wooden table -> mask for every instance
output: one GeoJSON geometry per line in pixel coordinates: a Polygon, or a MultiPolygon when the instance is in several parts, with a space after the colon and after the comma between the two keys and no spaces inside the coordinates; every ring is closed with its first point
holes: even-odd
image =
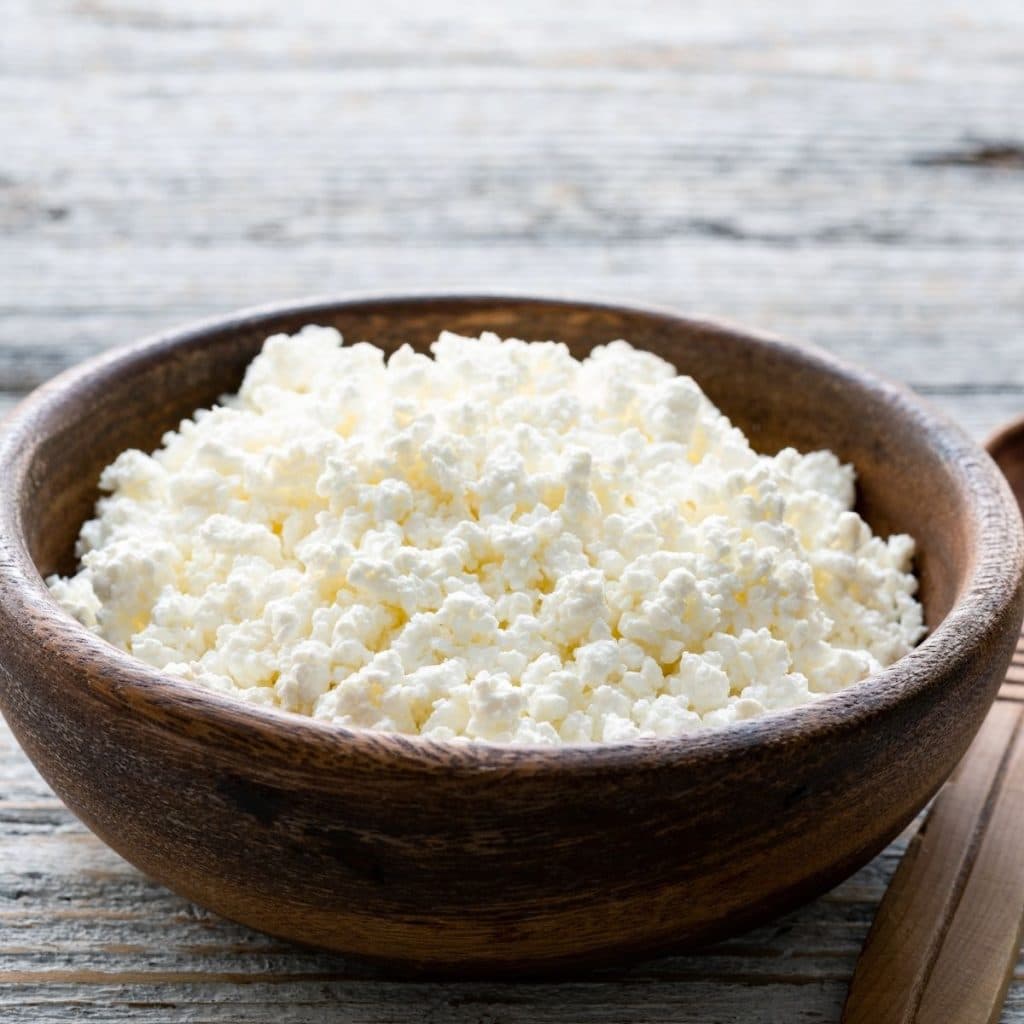
{"type": "MultiPolygon", "coordinates": [[[[641,300],[736,320],[818,343],[912,385],[980,436],[1024,403],[1024,3],[988,0],[969,6],[944,0],[832,0],[818,5],[660,1],[631,5],[523,0],[508,10],[436,0],[424,5],[242,0],[5,0],[0,30],[0,391],[5,404],[79,358],[187,319],[302,294],[462,287],[553,291],[641,300]]],[[[898,843],[827,897],[768,927],[695,956],[665,958],[561,984],[419,984],[390,982],[336,958],[305,951],[223,922],[146,881],[72,819],[0,727],[0,1016],[4,1021],[415,1022],[836,1022],[855,958],[902,845],[898,843]]],[[[1003,1021],[1024,1023],[1024,971],[1018,971],[1003,1021]]]]}

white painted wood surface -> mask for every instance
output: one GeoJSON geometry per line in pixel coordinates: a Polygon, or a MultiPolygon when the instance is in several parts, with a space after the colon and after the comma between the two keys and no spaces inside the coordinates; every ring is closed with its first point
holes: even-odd
{"type": "MultiPolygon", "coordinates": [[[[912,385],[980,435],[1024,407],[1024,9],[1019,1],[832,0],[819,5],[752,0],[607,4],[591,0],[522,0],[514,5],[377,1],[371,7],[320,0],[282,6],[269,0],[4,0],[0,13],[0,406],[81,357],[185,320],[249,304],[313,293],[453,288],[539,290],[640,300],[728,318],[818,343],[912,385]]],[[[403,984],[225,923],[144,880],[73,820],[0,726],[0,1016],[5,1021],[413,1022],[836,1022],[856,955],[901,847],[899,843],[827,897],[764,929],[696,956],[666,958],[559,984],[403,984]]],[[[1024,1023],[1024,968],[1011,989],[1003,1022],[1024,1023]]]]}

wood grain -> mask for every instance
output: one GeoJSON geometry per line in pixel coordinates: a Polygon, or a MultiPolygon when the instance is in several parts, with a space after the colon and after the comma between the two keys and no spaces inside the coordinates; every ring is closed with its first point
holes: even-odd
{"type": "Polygon", "coordinates": [[[1020,738],[1020,723],[1024,718],[1024,710],[1015,707],[1018,725],[1016,737],[1008,744],[1005,774],[996,793],[988,821],[960,901],[923,994],[919,1014],[922,1021],[946,1019],[981,1024],[993,1024],[998,1020],[1024,935],[1024,871],[1022,867],[1022,837],[1024,833],[1024,745],[1020,738]]]}
{"type": "MultiPolygon", "coordinates": [[[[986,158],[988,145],[1023,142],[1018,102],[1024,62],[1024,10],[1016,0],[984,0],[969,11],[956,1],[788,5],[644,2],[622,13],[598,3],[489,5],[376,3],[370,20],[324,0],[283,8],[269,1],[7,0],[0,47],[0,405],[81,357],[200,316],[274,298],[331,291],[479,286],[562,290],[677,305],[811,340],[917,387],[980,437],[1024,407],[1020,328],[1024,318],[1021,170],[986,158]],[[636,241],[617,204],[640,219],[636,241]]],[[[193,983],[0,984],[4,1020],[436,1021],[836,1021],[860,943],[902,846],[896,845],[827,898],[723,951],[668,960],[607,974],[584,986],[404,986],[366,980],[341,961],[293,951],[295,972],[330,972],[332,981],[260,984],[261,957],[233,951],[253,936],[167,895],[97,844],[65,810],[21,807],[54,799],[0,726],[0,941],[38,949],[33,956],[0,954],[0,966],[44,974],[51,960],[65,970],[195,971],[193,983]],[[213,962],[191,949],[202,941],[220,950],[213,962]],[[252,972],[250,985],[218,980],[237,971],[252,972]]],[[[1003,1017],[1005,1024],[1024,1022],[1024,968],[1019,968],[1003,1017]]]]}

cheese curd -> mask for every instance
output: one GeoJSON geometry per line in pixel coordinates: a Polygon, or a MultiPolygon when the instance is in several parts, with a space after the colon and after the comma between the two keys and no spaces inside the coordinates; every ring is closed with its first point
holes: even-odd
{"type": "Polygon", "coordinates": [[[519,744],[610,742],[674,735],[804,704],[848,686],[904,655],[923,635],[909,536],[875,537],[853,508],[855,472],[828,451],[759,455],[692,381],[658,357],[617,340],[577,362],[563,344],[440,335],[428,357],[404,346],[390,357],[365,342],[348,346],[334,329],[309,326],[294,336],[272,336],[249,367],[239,393],[181,423],[152,455],[126,450],[102,475],[96,516],[80,531],[78,575],[47,580],[55,598],[84,625],[150,665],[211,690],[355,728],[519,744]]]}

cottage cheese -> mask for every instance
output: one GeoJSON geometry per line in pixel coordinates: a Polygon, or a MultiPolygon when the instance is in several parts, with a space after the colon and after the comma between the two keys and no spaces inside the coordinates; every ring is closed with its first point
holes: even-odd
{"type": "Polygon", "coordinates": [[[440,335],[431,358],[403,347],[389,359],[369,344],[345,345],[334,329],[307,327],[295,336],[272,336],[248,369],[239,393],[181,423],[152,455],[128,450],[103,472],[97,514],[80,532],[78,575],[47,581],[56,599],[86,626],[148,664],[210,689],[350,727],[507,743],[559,744],[674,735],[800,705],[846,687],[904,655],[923,635],[909,536],[876,537],[854,510],[854,471],[828,451],[759,455],[691,380],[654,355],[615,341],[577,362],[563,344],[440,335]]]}

